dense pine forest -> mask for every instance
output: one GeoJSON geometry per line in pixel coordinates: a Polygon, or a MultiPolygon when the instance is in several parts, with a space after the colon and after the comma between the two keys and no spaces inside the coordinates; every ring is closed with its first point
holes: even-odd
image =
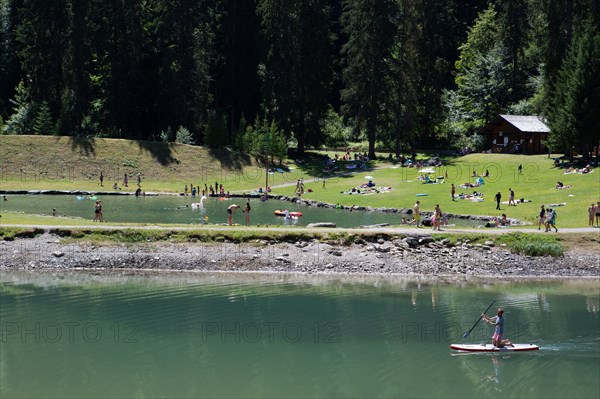
{"type": "Polygon", "coordinates": [[[595,147],[600,139],[600,0],[0,0],[0,129],[3,134],[31,134],[112,137],[200,144],[216,148],[227,146],[250,153],[285,153],[288,148],[345,147],[350,143],[363,142],[372,157],[376,148],[399,153],[418,148],[486,148],[478,129],[500,113],[542,115],[552,130],[547,145],[558,152],[595,147]]]}

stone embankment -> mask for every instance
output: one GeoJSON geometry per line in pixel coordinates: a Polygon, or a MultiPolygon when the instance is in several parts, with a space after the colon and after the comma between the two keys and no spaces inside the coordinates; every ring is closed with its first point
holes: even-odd
{"type": "Polygon", "coordinates": [[[513,254],[506,247],[496,246],[490,241],[474,245],[468,242],[452,243],[448,240],[434,241],[430,235],[410,235],[403,238],[375,238],[371,242],[359,237],[349,246],[335,240],[323,242],[316,240],[285,242],[273,240],[262,240],[238,244],[231,242],[206,244],[198,243],[165,243],[119,244],[63,243],[59,237],[48,233],[32,238],[0,242],[0,270],[34,270],[64,271],[77,269],[94,270],[155,270],[314,273],[421,275],[438,276],[549,277],[599,277],[600,269],[597,252],[567,252],[563,257],[532,257],[513,254]]]}

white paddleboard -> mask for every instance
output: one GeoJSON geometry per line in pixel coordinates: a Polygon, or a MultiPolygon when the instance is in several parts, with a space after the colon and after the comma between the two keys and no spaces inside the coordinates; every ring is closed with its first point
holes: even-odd
{"type": "Polygon", "coordinates": [[[532,344],[514,344],[511,346],[507,346],[499,348],[491,344],[451,344],[450,348],[458,351],[471,352],[500,352],[525,351],[540,350],[539,346],[532,344]]]}

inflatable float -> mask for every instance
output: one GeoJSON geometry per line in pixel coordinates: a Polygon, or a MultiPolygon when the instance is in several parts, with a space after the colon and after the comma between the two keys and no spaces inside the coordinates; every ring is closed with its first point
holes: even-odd
{"type": "MultiPolygon", "coordinates": [[[[291,217],[302,217],[302,213],[300,212],[288,212],[288,215],[291,217]]],[[[274,213],[277,216],[286,216],[286,212],[283,210],[275,210],[274,213]]]]}

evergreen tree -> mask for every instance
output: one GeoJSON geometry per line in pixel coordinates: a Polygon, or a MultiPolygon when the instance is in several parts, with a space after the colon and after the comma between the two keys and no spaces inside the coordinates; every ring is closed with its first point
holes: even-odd
{"type": "Polygon", "coordinates": [[[15,37],[15,27],[17,20],[17,8],[21,0],[0,0],[0,61],[0,100],[0,115],[8,116],[10,109],[10,98],[13,96],[20,79],[20,67],[17,54],[18,49],[15,37]]]}
{"type": "Polygon", "coordinates": [[[187,126],[193,135],[195,143],[202,143],[204,130],[207,122],[207,112],[209,105],[212,101],[212,96],[209,91],[211,50],[213,35],[210,28],[211,11],[207,0],[192,1],[180,0],[162,0],[157,6],[157,13],[160,17],[157,26],[157,45],[162,59],[160,63],[161,71],[159,77],[161,96],[161,103],[164,107],[162,111],[163,119],[168,120],[170,124],[187,126]]]}
{"type": "Polygon", "coordinates": [[[460,47],[460,57],[455,64],[457,73],[455,80],[457,90],[446,93],[447,119],[445,127],[447,134],[456,134],[460,135],[471,134],[499,113],[506,112],[514,98],[513,93],[513,73],[511,53],[508,48],[503,45],[502,35],[499,29],[498,14],[492,6],[481,13],[473,26],[469,31],[467,39],[460,47]]]}
{"type": "Polygon", "coordinates": [[[10,101],[13,106],[13,113],[6,122],[3,127],[3,134],[31,134],[33,130],[34,116],[34,112],[32,104],[29,98],[29,92],[22,81],[20,81],[16,89],[15,98],[10,100],[10,101]]]}
{"type": "Polygon", "coordinates": [[[364,124],[366,129],[369,146],[369,157],[374,158],[380,112],[384,104],[388,103],[389,88],[387,84],[389,80],[389,60],[396,35],[396,26],[398,10],[396,0],[382,0],[374,2],[369,0],[346,0],[344,4],[344,12],[342,20],[344,31],[348,36],[348,41],[343,48],[343,53],[345,58],[344,77],[345,87],[342,93],[346,114],[357,121],[357,128],[364,124]]]}
{"type": "Polygon", "coordinates": [[[558,74],[559,74],[562,66],[563,60],[573,39],[573,32],[580,29],[584,20],[590,15],[597,25],[600,18],[600,10],[595,0],[542,0],[541,8],[544,12],[544,21],[542,27],[542,34],[538,36],[539,41],[538,45],[541,49],[543,55],[544,91],[547,94],[554,92],[558,74]]]}
{"type": "Polygon", "coordinates": [[[526,0],[513,0],[509,1],[500,1],[495,4],[498,11],[498,27],[500,37],[509,54],[511,73],[511,84],[512,102],[515,102],[524,97],[528,97],[531,93],[527,93],[527,80],[529,76],[529,67],[525,55],[525,50],[529,43],[528,32],[528,12],[526,0]]]}
{"type": "Polygon", "coordinates": [[[39,103],[47,101],[52,113],[56,114],[60,108],[65,79],[63,71],[64,51],[66,47],[66,36],[68,28],[67,5],[65,0],[48,1],[44,0],[29,0],[23,2],[19,10],[19,22],[16,28],[16,39],[19,45],[19,55],[23,72],[26,77],[32,102],[39,103]]]}
{"type": "Polygon", "coordinates": [[[580,31],[576,31],[574,38],[556,80],[555,89],[551,92],[549,100],[548,118],[551,132],[548,138],[548,144],[554,151],[563,151],[567,154],[572,154],[573,149],[583,149],[586,153],[600,141],[600,31],[591,18],[585,24],[580,31]]]}
{"type": "Polygon", "coordinates": [[[417,139],[416,135],[418,104],[419,66],[420,62],[418,49],[421,32],[418,18],[418,8],[416,2],[410,1],[400,1],[400,7],[399,28],[390,59],[390,106],[386,108],[391,111],[392,127],[395,154],[399,156],[404,148],[408,149],[417,139]]]}
{"type": "Polygon", "coordinates": [[[206,131],[204,137],[204,144],[209,147],[217,149],[219,148],[223,148],[231,143],[229,139],[228,131],[227,127],[226,116],[213,111],[208,113],[208,121],[206,131]]]}
{"type": "Polygon", "coordinates": [[[67,77],[63,92],[61,116],[59,121],[64,134],[73,132],[82,133],[82,123],[85,116],[89,111],[89,103],[92,95],[90,77],[92,70],[91,64],[93,58],[91,40],[94,33],[91,17],[92,9],[92,0],[71,0],[69,5],[68,14],[69,18],[68,43],[65,59],[65,72],[67,77]]]}
{"type": "Polygon", "coordinates": [[[321,140],[319,121],[326,111],[331,79],[331,42],[332,38],[329,26],[329,8],[324,0],[261,0],[259,6],[267,50],[264,79],[265,109],[268,115],[272,115],[288,137],[294,135],[298,143],[298,152],[302,153],[307,144],[318,144],[321,140]]]}
{"type": "Polygon", "coordinates": [[[37,135],[51,135],[54,129],[54,125],[48,104],[44,100],[40,105],[37,110],[36,116],[33,125],[33,133],[37,135]]]}
{"type": "Polygon", "coordinates": [[[236,141],[238,128],[245,132],[245,126],[241,127],[241,116],[246,115],[249,119],[253,120],[259,111],[260,99],[260,81],[258,75],[258,66],[262,50],[259,38],[260,25],[256,11],[256,1],[221,0],[216,2],[217,6],[215,13],[215,30],[214,47],[215,61],[211,66],[212,87],[211,91],[214,95],[214,103],[213,108],[222,112],[227,112],[229,118],[228,133],[232,140],[236,141]]]}

